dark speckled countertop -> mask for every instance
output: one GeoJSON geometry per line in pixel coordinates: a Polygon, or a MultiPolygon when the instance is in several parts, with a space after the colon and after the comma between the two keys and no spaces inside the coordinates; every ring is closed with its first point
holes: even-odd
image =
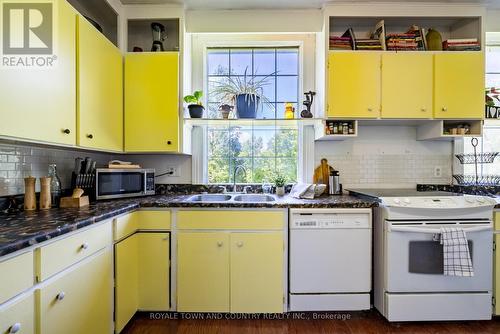
{"type": "Polygon", "coordinates": [[[53,209],[42,211],[11,213],[0,213],[0,256],[8,254],[84,227],[142,207],[176,208],[183,207],[228,208],[234,207],[245,208],[369,208],[377,206],[376,202],[349,196],[325,196],[312,200],[295,199],[288,196],[282,197],[276,197],[276,202],[258,203],[224,202],[220,203],[194,203],[186,200],[193,195],[160,195],[148,197],[98,202],[86,207],[78,209],[53,209]]]}

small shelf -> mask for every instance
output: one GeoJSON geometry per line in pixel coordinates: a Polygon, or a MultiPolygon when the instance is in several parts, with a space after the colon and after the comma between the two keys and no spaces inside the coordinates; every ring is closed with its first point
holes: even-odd
{"type": "Polygon", "coordinates": [[[156,22],[162,24],[165,28],[165,34],[166,38],[163,42],[164,51],[180,51],[180,20],[177,18],[170,18],[168,19],[132,19],[128,20],[127,25],[128,30],[127,49],[128,52],[133,52],[134,47],[140,48],[145,52],[151,51],[153,40],[151,23],[156,22]]]}
{"type": "Polygon", "coordinates": [[[184,124],[194,126],[202,126],[206,125],[215,126],[287,126],[310,125],[315,125],[319,124],[324,120],[320,119],[308,118],[284,119],[218,119],[196,118],[184,118],[184,124]]]}
{"type": "Polygon", "coordinates": [[[477,137],[482,137],[483,120],[432,120],[424,123],[417,128],[417,140],[452,140],[456,138],[477,137]],[[467,126],[469,130],[464,133],[461,129],[467,126]]]}
{"type": "Polygon", "coordinates": [[[355,138],[358,136],[358,120],[344,120],[328,119],[326,120],[322,120],[321,124],[317,125],[315,130],[316,134],[315,139],[317,141],[340,141],[348,139],[355,138]],[[350,133],[345,134],[343,130],[345,124],[349,130],[350,127],[354,133],[350,133]]]}
{"type": "Polygon", "coordinates": [[[113,8],[109,5],[107,1],[97,0],[67,0],[80,14],[88,19],[95,26],[90,20],[94,21],[96,23],[101,27],[103,35],[116,46],[118,46],[118,15],[113,8]]]}

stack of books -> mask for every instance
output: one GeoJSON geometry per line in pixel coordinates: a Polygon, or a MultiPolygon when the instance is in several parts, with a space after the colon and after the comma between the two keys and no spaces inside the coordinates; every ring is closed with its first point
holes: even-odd
{"type": "Polygon", "coordinates": [[[356,39],[356,50],[383,50],[383,48],[380,42],[381,41],[377,39],[373,39],[369,38],[371,39],[356,39]]]}
{"type": "Polygon", "coordinates": [[[415,41],[416,35],[412,33],[397,33],[393,34],[388,34],[386,42],[387,50],[394,51],[414,51],[418,50],[418,44],[416,40],[415,41]]]}
{"type": "Polygon", "coordinates": [[[351,38],[349,37],[330,36],[329,41],[329,46],[331,50],[352,50],[351,42],[351,38]]]}
{"type": "Polygon", "coordinates": [[[466,38],[464,39],[449,39],[443,42],[443,50],[452,51],[480,51],[481,47],[479,42],[477,38],[466,38]]]}

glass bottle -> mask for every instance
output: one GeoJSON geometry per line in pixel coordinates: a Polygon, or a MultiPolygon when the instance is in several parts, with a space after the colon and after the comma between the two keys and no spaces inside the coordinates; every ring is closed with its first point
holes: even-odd
{"type": "Polygon", "coordinates": [[[51,178],[50,186],[52,207],[59,207],[60,200],[62,192],[61,183],[61,181],[57,173],[57,169],[56,164],[49,164],[48,171],[48,173],[51,178]]]}

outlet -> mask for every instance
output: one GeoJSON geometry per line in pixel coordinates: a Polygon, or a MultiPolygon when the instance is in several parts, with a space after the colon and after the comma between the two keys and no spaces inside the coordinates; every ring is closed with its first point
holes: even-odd
{"type": "Polygon", "coordinates": [[[439,178],[437,177],[442,177],[442,167],[440,166],[435,166],[434,169],[434,177],[439,178]]]}
{"type": "Polygon", "coordinates": [[[179,168],[171,166],[167,166],[159,173],[156,175],[161,175],[169,177],[180,177],[180,172],[179,168]]]}

